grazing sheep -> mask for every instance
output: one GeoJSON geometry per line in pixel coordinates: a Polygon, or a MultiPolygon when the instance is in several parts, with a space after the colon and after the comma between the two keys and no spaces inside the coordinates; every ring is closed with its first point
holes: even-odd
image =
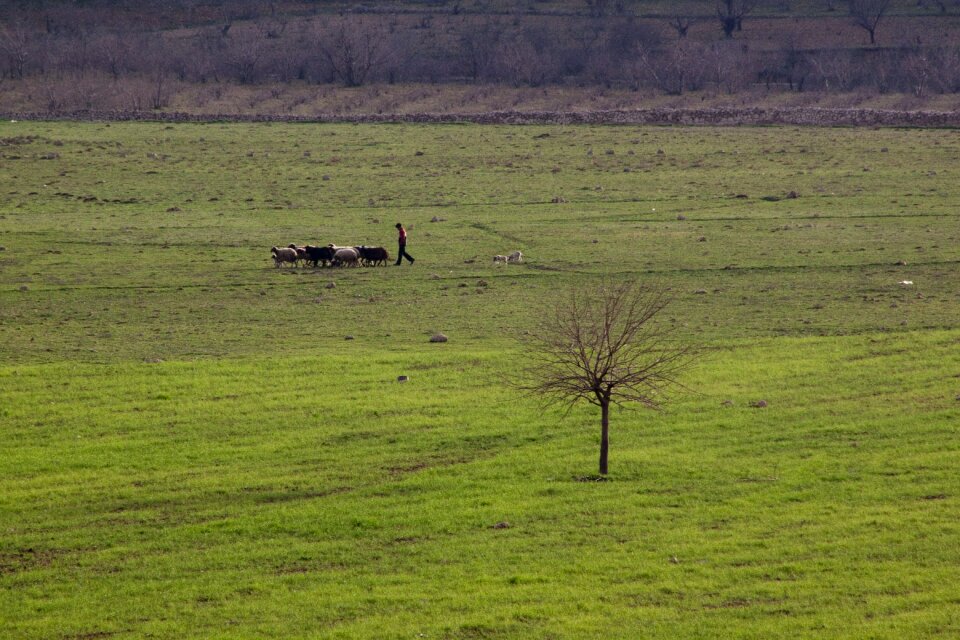
{"type": "Polygon", "coordinates": [[[332,264],[336,266],[341,266],[348,264],[352,266],[359,266],[359,253],[355,248],[349,247],[344,247],[336,250],[333,259],[332,264]]]}
{"type": "Polygon", "coordinates": [[[296,266],[298,258],[298,255],[296,249],[272,247],[271,252],[275,263],[275,267],[281,267],[283,263],[288,262],[296,266]]]}
{"type": "Polygon", "coordinates": [[[501,255],[497,255],[493,256],[493,263],[496,264],[506,264],[508,260],[507,256],[501,255]]]}
{"type": "Polygon", "coordinates": [[[306,252],[305,247],[299,247],[292,243],[287,247],[293,249],[297,252],[298,261],[305,263],[307,260],[307,256],[306,252]]]}
{"type": "Polygon", "coordinates": [[[315,268],[322,262],[323,266],[327,266],[333,260],[335,252],[331,247],[320,247],[309,245],[304,247],[306,255],[305,261],[313,263],[312,264],[315,268]]]}
{"type": "Polygon", "coordinates": [[[523,255],[521,251],[515,251],[507,256],[507,262],[512,263],[523,263],[523,255]]]}
{"type": "Polygon", "coordinates": [[[382,265],[386,266],[389,259],[388,251],[382,247],[372,247],[362,246],[358,248],[360,257],[364,264],[370,266],[382,265]]]}

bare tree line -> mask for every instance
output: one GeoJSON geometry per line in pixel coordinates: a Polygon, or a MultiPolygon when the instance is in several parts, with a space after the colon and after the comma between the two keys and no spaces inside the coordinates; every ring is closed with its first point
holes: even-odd
{"type": "MultiPolygon", "coordinates": [[[[733,34],[710,41],[684,37],[696,18],[672,17],[657,24],[629,17],[606,16],[574,20],[538,19],[522,16],[449,16],[441,21],[429,15],[403,19],[395,15],[340,14],[314,19],[269,18],[245,22],[222,21],[199,28],[165,31],[120,29],[80,23],[30,25],[15,21],[0,26],[0,77],[5,81],[33,81],[41,88],[49,108],[97,106],[106,94],[126,91],[126,108],[164,108],[174,84],[203,85],[234,84],[257,85],[296,83],[360,86],[371,83],[498,83],[520,86],[566,85],[658,90],[673,95],[706,90],[733,94],[758,85],[769,90],[846,92],[858,90],[924,94],[960,92],[960,45],[945,42],[896,48],[801,49],[788,42],[773,50],[753,50],[733,34]],[[65,96],[65,79],[72,95],[65,96]]],[[[718,1],[718,14],[741,22],[753,8],[749,1],[718,1]]],[[[600,14],[608,10],[605,3],[592,6],[600,14]]]]}

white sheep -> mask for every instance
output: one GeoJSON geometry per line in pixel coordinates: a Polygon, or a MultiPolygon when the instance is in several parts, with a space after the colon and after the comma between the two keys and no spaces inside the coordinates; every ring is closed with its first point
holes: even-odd
{"type": "Polygon", "coordinates": [[[507,263],[523,263],[523,256],[522,252],[518,250],[513,252],[507,256],[507,263]]]}
{"type": "Polygon", "coordinates": [[[493,263],[496,264],[506,264],[507,262],[507,256],[501,255],[497,255],[493,256],[493,263]]]}
{"type": "Polygon", "coordinates": [[[348,247],[344,247],[336,250],[333,260],[333,264],[340,266],[347,264],[354,266],[359,266],[359,253],[356,248],[348,247]]]}
{"type": "Polygon", "coordinates": [[[295,267],[299,258],[296,249],[272,247],[271,252],[275,263],[275,267],[281,267],[282,263],[287,262],[292,263],[295,267]]]}

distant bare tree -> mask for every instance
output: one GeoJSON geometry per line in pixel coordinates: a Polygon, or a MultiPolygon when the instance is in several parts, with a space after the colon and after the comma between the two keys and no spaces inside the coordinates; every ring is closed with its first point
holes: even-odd
{"type": "Polygon", "coordinates": [[[8,62],[9,74],[11,78],[23,78],[28,57],[29,47],[29,40],[28,31],[20,22],[6,26],[0,23],[0,51],[6,55],[8,62]]]}
{"type": "Polygon", "coordinates": [[[668,303],[663,290],[626,283],[618,286],[605,281],[598,288],[574,292],[554,308],[534,333],[526,349],[527,366],[519,388],[536,395],[547,403],[558,403],[571,408],[582,400],[601,408],[600,475],[608,474],[609,442],[609,417],[611,405],[635,403],[650,409],[660,409],[671,391],[686,388],[679,381],[681,374],[691,367],[698,354],[696,349],[669,341],[669,330],[654,321],[668,303]]]}
{"type": "Polygon", "coordinates": [[[682,95],[685,90],[695,90],[701,88],[704,69],[703,61],[705,53],[702,46],[689,40],[680,39],[661,47],[636,47],[632,57],[624,64],[625,72],[631,81],[630,87],[636,91],[645,85],[652,85],[670,95],[682,95]]]}
{"type": "Polygon", "coordinates": [[[486,76],[492,67],[498,45],[503,36],[504,28],[501,24],[493,20],[489,20],[477,26],[467,26],[465,22],[461,28],[459,36],[458,59],[464,64],[466,76],[475,82],[486,76]]]}
{"type": "Polygon", "coordinates": [[[668,23],[674,30],[677,34],[678,38],[682,39],[687,37],[689,28],[696,22],[696,18],[688,16],[676,15],[668,18],[668,23]]]}
{"type": "Polygon", "coordinates": [[[40,82],[40,88],[46,107],[49,112],[55,112],[65,107],[66,99],[66,90],[63,83],[54,79],[46,78],[40,82]]]}
{"type": "Polygon", "coordinates": [[[716,85],[719,90],[723,90],[730,94],[735,94],[748,83],[753,74],[751,68],[755,63],[743,48],[735,42],[721,40],[712,43],[703,56],[701,62],[707,71],[709,77],[716,85]]]}
{"type": "Polygon", "coordinates": [[[259,65],[263,52],[263,48],[260,42],[255,41],[251,42],[241,42],[226,50],[226,62],[228,67],[233,70],[237,81],[241,84],[249,84],[257,82],[259,65]]]}
{"type": "Polygon", "coordinates": [[[849,55],[839,55],[835,53],[815,54],[809,56],[808,60],[811,65],[823,88],[828,91],[848,91],[853,88],[856,69],[849,55]]]}
{"type": "Polygon", "coordinates": [[[124,33],[114,33],[103,36],[98,43],[98,48],[102,63],[110,74],[115,80],[119,79],[127,69],[131,56],[131,50],[124,33]]]}
{"type": "Polygon", "coordinates": [[[601,21],[586,21],[570,22],[564,26],[563,31],[557,39],[565,43],[564,64],[566,72],[571,75],[579,74],[589,69],[593,75],[592,80],[609,77],[609,69],[602,69],[603,62],[597,59],[603,56],[599,52],[605,31],[604,26],[601,21]]]}
{"type": "Polygon", "coordinates": [[[911,91],[916,97],[921,98],[925,95],[936,75],[935,66],[935,60],[927,53],[921,50],[916,50],[907,56],[903,63],[902,68],[907,77],[911,91]]]}
{"type": "Polygon", "coordinates": [[[716,11],[722,30],[726,38],[732,38],[734,31],[738,31],[742,30],[742,21],[744,17],[752,11],[756,4],[756,0],[716,0],[716,11]]]}
{"type": "Polygon", "coordinates": [[[549,56],[535,46],[534,42],[522,32],[517,32],[502,40],[497,50],[497,59],[498,67],[502,69],[506,78],[517,85],[539,86],[543,84],[550,69],[549,56]]]}
{"type": "Polygon", "coordinates": [[[760,70],[757,77],[766,84],[768,91],[774,84],[787,84],[790,90],[803,91],[808,77],[811,72],[811,65],[805,53],[792,39],[788,38],[780,51],[769,55],[760,70]]]}
{"type": "Polygon", "coordinates": [[[631,18],[615,22],[607,31],[606,48],[613,57],[624,57],[629,55],[632,51],[641,46],[654,49],[659,48],[660,42],[660,36],[659,31],[646,22],[641,22],[631,18]]]}
{"type": "Polygon", "coordinates": [[[849,11],[855,25],[867,31],[870,38],[870,44],[875,44],[875,34],[878,24],[886,12],[890,4],[890,0],[849,0],[849,11]]]}
{"type": "Polygon", "coordinates": [[[391,57],[387,33],[381,24],[367,21],[362,18],[345,17],[340,19],[326,33],[321,36],[318,45],[320,50],[332,69],[336,77],[347,87],[356,87],[364,84],[372,72],[386,63],[391,57]]]}
{"type": "Polygon", "coordinates": [[[955,46],[941,49],[938,53],[938,59],[936,67],[938,83],[941,91],[956,93],[960,92],[960,47],[955,46]]]}

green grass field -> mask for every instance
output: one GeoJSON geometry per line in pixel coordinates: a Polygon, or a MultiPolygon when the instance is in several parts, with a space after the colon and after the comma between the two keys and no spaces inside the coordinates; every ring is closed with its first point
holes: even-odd
{"type": "Polygon", "coordinates": [[[0,125],[0,638],[940,638],[960,635],[960,321],[960,131],[867,129],[25,123],[0,125]],[[693,389],[659,412],[614,411],[609,481],[595,482],[600,422],[592,408],[546,409],[509,387],[527,332],[565,290],[605,277],[668,286],[673,300],[661,319],[707,352],[685,382],[693,389]],[[407,224],[415,266],[355,269],[275,269],[268,249],[291,243],[384,244],[393,254],[395,221],[407,224]],[[523,265],[493,266],[490,257],[520,249],[523,265]],[[445,345],[427,342],[436,330],[451,337],[445,345]]]}

